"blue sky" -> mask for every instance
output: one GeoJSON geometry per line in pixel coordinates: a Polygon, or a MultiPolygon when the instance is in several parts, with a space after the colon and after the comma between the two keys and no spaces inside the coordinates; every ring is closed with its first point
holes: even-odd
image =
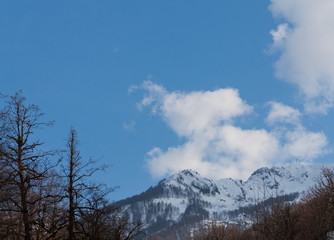
{"type": "Polygon", "coordinates": [[[29,102],[39,105],[49,120],[55,120],[56,125],[39,133],[47,148],[63,148],[71,126],[77,129],[81,143],[80,147],[83,158],[95,157],[112,166],[94,179],[121,187],[110,197],[114,200],[140,193],[163,177],[184,168],[192,168],[209,177],[217,178],[230,177],[246,178],[248,174],[259,166],[283,164],[293,161],[326,163],[333,162],[333,128],[334,74],[331,65],[334,59],[333,3],[329,0],[313,1],[288,0],[256,1],[225,0],[220,1],[152,1],[32,1],[26,2],[0,1],[0,92],[11,95],[21,88],[29,102]]]}

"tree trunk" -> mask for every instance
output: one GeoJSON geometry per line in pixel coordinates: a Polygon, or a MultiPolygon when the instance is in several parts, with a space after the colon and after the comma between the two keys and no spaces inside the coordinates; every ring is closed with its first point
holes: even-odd
{"type": "Polygon", "coordinates": [[[72,130],[71,134],[70,143],[70,160],[69,165],[70,163],[69,182],[68,190],[69,198],[69,221],[68,225],[69,229],[68,228],[69,234],[69,240],[73,240],[75,239],[74,232],[75,214],[74,203],[74,184],[73,180],[74,176],[73,177],[74,165],[75,146],[74,142],[75,138],[74,137],[74,133],[72,130]]]}

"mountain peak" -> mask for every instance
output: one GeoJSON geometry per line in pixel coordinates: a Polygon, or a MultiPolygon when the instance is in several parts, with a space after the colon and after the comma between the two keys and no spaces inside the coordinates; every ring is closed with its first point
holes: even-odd
{"type": "Polygon", "coordinates": [[[164,180],[162,181],[165,183],[170,183],[174,184],[176,182],[180,184],[190,184],[194,181],[206,181],[206,178],[203,178],[199,173],[195,171],[190,169],[185,169],[187,170],[183,170],[177,173],[172,175],[164,180]]]}
{"type": "Polygon", "coordinates": [[[199,173],[193,170],[189,169],[184,169],[186,170],[182,170],[179,174],[183,174],[184,175],[194,177],[192,176],[199,175],[199,173]]]}
{"type": "Polygon", "coordinates": [[[250,214],[252,210],[256,209],[255,205],[264,202],[270,198],[285,196],[284,199],[291,201],[297,201],[303,197],[310,187],[314,186],[321,173],[323,167],[333,168],[334,165],[305,165],[297,163],[278,167],[274,167],[270,168],[266,167],[260,168],[253,172],[247,181],[235,180],[227,178],[216,181],[202,176],[197,172],[191,169],[187,169],[174,174],[163,180],[156,186],[139,195],[119,203],[119,205],[124,211],[129,210],[128,214],[131,219],[138,219],[144,222],[149,222],[149,228],[155,231],[161,227],[171,226],[174,222],[176,224],[196,215],[199,219],[206,220],[225,221],[223,222],[235,221],[230,217],[240,213],[245,213],[250,214]]]}

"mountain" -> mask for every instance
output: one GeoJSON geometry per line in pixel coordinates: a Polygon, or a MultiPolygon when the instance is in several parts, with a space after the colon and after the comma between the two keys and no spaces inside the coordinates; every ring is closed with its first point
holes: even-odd
{"type": "MultiPolygon", "coordinates": [[[[245,181],[228,178],[215,181],[211,179],[203,177],[195,171],[191,170],[184,170],[167,178],[160,181],[157,185],[138,195],[120,201],[116,203],[122,210],[124,214],[128,216],[130,220],[135,221],[139,220],[145,223],[145,227],[148,235],[163,234],[173,228],[183,226],[193,227],[204,221],[219,221],[227,223],[235,223],[240,225],[244,225],[251,222],[251,216],[259,205],[269,204],[275,199],[281,201],[299,201],[315,183],[321,174],[322,165],[304,165],[296,163],[282,167],[262,168],[257,170],[245,181]]],[[[325,165],[331,169],[334,165],[325,165]]]]}

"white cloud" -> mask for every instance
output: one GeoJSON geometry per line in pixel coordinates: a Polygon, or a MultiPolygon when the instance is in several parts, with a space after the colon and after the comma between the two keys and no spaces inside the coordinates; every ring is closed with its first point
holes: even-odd
{"type": "Polygon", "coordinates": [[[269,102],[271,109],[266,119],[267,122],[272,125],[276,123],[282,123],[299,124],[301,115],[300,111],[284,104],[276,102],[269,102]]]}
{"type": "MultiPolygon", "coordinates": [[[[235,125],[235,120],[239,117],[245,117],[253,112],[253,108],[241,99],[236,89],[218,89],[214,91],[202,91],[185,93],[179,92],[169,92],[164,88],[147,80],[141,87],[145,90],[146,94],[139,105],[140,110],[144,107],[153,107],[166,123],[176,134],[186,138],[185,143],[178,146],[171,147],[164,151],[156,146],[147,155],[147,165],[153,177],[161,177],[166,174],[174,173],[184,169],[193,169],[206,176],[218,179],[225,177],[246,178],[257,168],[284,162],[297,157],[301,160],[309,161],[324,153],[327,142],[326,137],[321,133],[308,132],[300,124],[292,125],[292,129],[286,128],[278,132],[277,128],[271,131],[263,129],[243,129],[235,125]]],[[[271,102],[272,108],[267,118],[269,123],[294,123],[299,121],[299,111],[279,103],[271,102]]]]}
{"type": "MultiPolygon", "coordinates": [[[[154,102],[161,102],[167,92],[166,91],[162,86],[158,85],[155,84],[148,80],[149,81],[144,81],[144,82],[141,87],[146,90],[148,94],[145,96],[141,102],[142,103],[137,104],[137,105],[140,111],[143,107],[145,107],[150,105],[154,102]]],[[[136,86],[132,86],[132,88],[134,87],[139,88],[136,86]]]]}
{"type": "Polygon", "coordinates": [[[139,108],[150,105],[154,102],[154,110],[158,107],[164,119],[173,130],[180,136],[184,136],[188,137],[199,132],[203,132],[209,126],[213,127],[218,125],[223,121],[228,122],[233,120],[233,118],[252,112],[252,107],[248,106],[239,96],[237,89],[219,89],[215,91],[197,92],[184,93],[176,92],[168,93],[164,88],[149,81],[144,81],[143,88],[148,91],[148,95],[145,96],[139,106],[139,108]]]}
{"type": "Polygon", "coordinates": [[[296,158],[302,161],[309,162],[325,152],[324,148],[327,144],[327,139],[324,133],[320,132],[316,133],[307,131],[303,127],[299,127],[293,131],[286,133],[286,142],[284,146],[284,152],[287,156],[296,158]]]}
{"type": "Polygon", "coordinates": [[[271,0],[271,4],[270,9],[275,17],[280,17],[289,23],[292,29],[286,34],[287,25],[280,25],[277,31],[273,31],[274,41],[273,46],[280,44],[283,50],[281,55],[276,64],[276,73],[278,77],[297,85],[305,99],[305,111],[311,113],[315,112],[326,113],[333,106],[334,98],[334,70],[333,66],[334,58],[334,0],[271,0]]]}
{"type": "Polygon", "coordinates": [[[279,144],[274,136],[264,130],[243,130],[237,127],[230,125],[225,125],[210,130],[215,131],[215,135],[205,135],[205,133],[190,138],[185,144],[175,147],[168,148],[165,152],[158,148],[153,148],[148,154],[148,166],[153,176],[160,177],[168,173],[174,173],[186,169],[193,169],[199,172],[205,176],[209,176],[218,179],[224,177],[244,178],[249,175],[257,168],[268,165],[273,158],[277,155],[279,144]]]}
{"type": "Polygon", "coordinates": [[[244,102],[242,100],[239,96],[238,91],[234,89],[220,89],[212,92],[194,92],[187,94],[177,93],[173,93],[166,95],[161,109],[166,120],[176,133],[181,136],[190,136],[197,133],[205,131],[208,127],[215,127],[223,121],[228,122],[234,118],[251,112],[252,108],[244,102]]]}
{"type": "Polygon", "coordinates": [[[218,128],[219,133],[215,139],[214,148],[215,154],[209,157],[216,157],[220,160],[220,164],[223,168],[220,176],[224,176],[244,178],[249,176],[255,169],[272,163],[275,159],[279,150],[279,142],[275,137],[275,136],[263,129],[255,130],[247,130],[231,125],[225,125],[218,128]]]}
{"type": "Polygon", "coordinates": [[[275,49],[281,49],[284,45],[285,41],[288,37],[291,32],[291,30],[288,25],[288,24],[284,23],[286,24],[280,24],[277,28],[277,30],[271,30],[270,33],[272,35],[273,43],[272,48],[275,49]]]}

